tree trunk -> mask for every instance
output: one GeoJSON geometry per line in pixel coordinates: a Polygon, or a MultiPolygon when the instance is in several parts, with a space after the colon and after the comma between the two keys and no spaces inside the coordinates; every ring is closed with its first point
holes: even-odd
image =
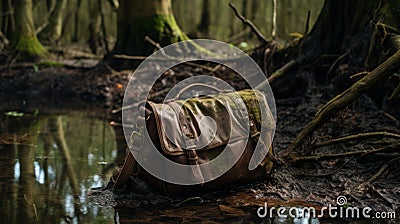
{"type": "Polygon", "coordinates": [[[55,6],[55,7],[51,14],[49,18],[49,22],[45,29],[41,32],[39,36],[42,41],[46,41],[50,43],[52,43],[57,42],[60,38],[62,34],[62,27],[63,11],[65,11],[65,8],[67,0],[57,0],[55,6]]]}
{"type": "Polygon", "coordinates": [[[90,35],[88,41],[89,46],[92,52],[93,53],[99,55],[103,54],[105,52],[103,51],[104,47],[102,42],[101,21],[101,17],[98,4],[96,0],[91,0],[90,2],[89,0],[90,7],[89,12],[91,20],[90,19],[89,29],[90,35]]]}
{"type": "Polygon", "coordinates": [[[209,0],[203,0],[202,10],[200,23],[198,24],[197,28],[200,33],[201,34],[206,37],[208,37],[210,33],[210,12],[210,4],[209,0]]]}
{"type": "Polygon", "coordinates": [[[32,12],[32,0],[15,0],[15,19],[16,29],[11,40],[11,46],[16,52],[20,54],[19,60],[32,60],[44,57],[46,53],[45,49],[39,41],[36,36],[32,12]]]}
{"type": "MultiPolygon", "coordinates": [[[[112,54],[118,54],[142,56],[148,56],[156,50],[155,46],[152,45],[144,40],[146,35],[148,36],[153,40],[163,46],[165,46],[178,41],[187,40],[188,38],[181,30],[177,24],[172,11],[171,0],[151,0],[141,1],[121,0],[118,12],[118,23],[117,40],[114,48],[112,54]]],[[[111,66],[118,69],[125,68],[132,62],[127,63],[120,60],[117,64],[115,59],[112,59],[111,66]]]]}
{"type": "Polygon", "coordinates": [[[7,38],[10,38],[14,32],[15,30],[15,23],[14,19],[13,14],[14,9],[13,9],[11,0],[3,0],[2,11],[3,15],[2,24],[2,30],[4,34],[7,38]]]}

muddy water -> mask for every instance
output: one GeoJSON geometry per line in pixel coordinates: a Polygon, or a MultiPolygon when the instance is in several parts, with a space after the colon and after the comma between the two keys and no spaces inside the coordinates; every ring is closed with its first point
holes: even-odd
{"type": "Polygon", "coordinates": [[[100,207],[93,203],[88,196],[91,189],[102,187],[116,167],[115,163],[118,154],[114,130],[105,119],[98,118],[99,115],[92,112],[78,111],[61,114],[42,115],[39,110],[34,110],[25,114],[18,111],[4,111],[0,113],[0,202],[1,206],[0,213],[0,223],[51,223],[83,223],[102,222],[109,223],[113,221],[114,211],[111,207],[100,207]]]}

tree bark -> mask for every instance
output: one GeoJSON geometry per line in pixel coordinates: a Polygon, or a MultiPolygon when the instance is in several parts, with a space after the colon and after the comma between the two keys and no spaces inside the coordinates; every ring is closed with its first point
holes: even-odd
{"type": "Polygon", "coordinates": [[[210,25],[210,4],[209,0],[203,0],[202,10],[200,23],[198,24],[197,28],[200,33],[204,36],[208,37],[209,35],[210,29],[209,31],[210,25]]]}
{"type": "Polygon", "coordinates": [[[12,37],[11,42],[11,47],[20,55],[19,60],[32,60],[44,57],[46,55],[46,51],[42,44],[39,41],[35,33],[35,29],[34,24],[32,12],[32,0],[15,0],[15,19],[16,29],[12,37]]]}
{"type": "Polygon", "coordinates": [[[51,14],[49,18],[49,22],[45,29],[41,32],[39,36],[42,41],[46,41],[50,43],[54,43],[58,41],[60,38],[62,34],[62,27],[63,11],[65,11],[65,8],[67,0],[57,0],[55,4],[55,7],[51,14]]]}
{"type": "Polygon", "coordinates": [[[91,20],[89,26],[90,35],[88,41],[89,46],[92,52],[93,53],[98,55],[104,53],[104,51],[102,51],[103,47],[102,39],[101,24],[101,17],[97,1],[95,0],[91,0],[90,2],[89,0],[90,7],[89,11],[91,20]]]}
{"type": "Polygon", "coordinates": [[[13,15],[14,13],[14,9],[12,5],[12,1],[10,0],[3,0],[2,11],[3,15],[2,26],[2,30],[5,36],[9,39],[11,37],[15,30],[15,23],[13,15]]]}
{"type": "MultiPolygon", "coordinates": [[[[118,21],[117,40],[114,48],[111,54],[117,54],[143,56],[148,56],[156,50],[154,46],[144,40],[147,35],[153,40],[163,46],[165,46],[178,41],[188,40],[188,38],[181,30],[177,24],[173,14],[171,0],[151,0],[141,1],[121,0],[118,12],[118,21]]],[[[118,60],[119,64],[114,58],[110,64],[114,68],[119,69],[129,67],[130,62],[118,60]]]]}

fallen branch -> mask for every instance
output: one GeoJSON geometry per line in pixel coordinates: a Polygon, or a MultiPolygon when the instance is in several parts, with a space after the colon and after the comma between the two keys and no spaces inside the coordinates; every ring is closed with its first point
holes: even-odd
{"type": "Polygon", "coordinates": [[[273,73],[269,78],[268,76],[268,81],[271,82],[272,82],[284,74],[289,70],[295,66],[296,65],[296,61],[295,60],[291,60],[279,69],[273,73]]]}
{"type": "Polygon", "coordinates": [[[269,42],[264,36],[252,22],[241,15],[235,5],[231,3],[229,3],[229,5],[232,9],[237,17],[242,21],[242,23],[250,27],[253,33],[255,33],[255,34],[260,41],[264,43],[269,43],[269,42]]]}
{"type": "Polygon", "coordinates": [[[351,103],[360,96],[366,93],[373,88],[388,78],[392,74],[400,69],[400,51],[397,51],[388,59],[372,71],[371,73],[355,83],[345,91],[338,95],[323,106],[316,114],[313,120],[307,124],[307,126],[303,129],[292,143],[284,153],[283,158],[290,157],[293,152],[293,150],[297,147],[319,127],[320,127],[323,122],[331,118],[331,115],[337,112],[351,103]]]}
{"type": "Polygon", "coordinates": [[[313,145],[314,148],[318,148],[330,145],[342,143],[348,141],[360,140],[370,138],[375,138],[379,137],[386,138],[396,138],[400,139],[400,135],[395,133],[392,133],[384,131],[382,132],[377,132],[361,133],[353,135],[350,135],[322,142],[317,143],[313,145]]]}

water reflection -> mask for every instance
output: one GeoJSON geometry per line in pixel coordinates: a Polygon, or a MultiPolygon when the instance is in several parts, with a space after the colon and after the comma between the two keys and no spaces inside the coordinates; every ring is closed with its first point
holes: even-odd
{"type": "Polygon", "coordinates": [[[109,126],[108,122],[94,117],[93,115],[81,112],[64,115],[51,115],[47,116],[27,114],[21,117],[6,116],[3,112],[0,116],[0,203],[2,208],[0,211],[1,223],[74,223],[103,221],[108,222],[113,222],[114,212],[112,208],[99,208],[88,199],[88,193],[91,188],[102,187],[116,167],[115,162],[118,154],[114,129],[109,126]]]}

